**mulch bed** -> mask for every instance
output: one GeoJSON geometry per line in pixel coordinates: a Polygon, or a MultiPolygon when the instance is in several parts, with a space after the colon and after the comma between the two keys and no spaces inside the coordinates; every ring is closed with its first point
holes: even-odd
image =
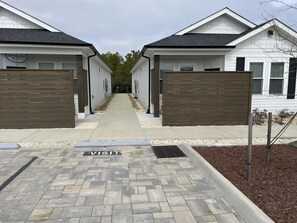
{"type": "Polygon", "coordinates": [[[274,145],[271,150],[271,155],[270,162],[266,162],[265,151],[265,146],[253,146],[252,182],[247,182],[247,147],[240,146],[228,147],[194,147],[195,150],[201,155],[215,168],[220,172],[228,179],[274,221],[280,223],[297,223],[297,148],[287,145],[274,145]]]}

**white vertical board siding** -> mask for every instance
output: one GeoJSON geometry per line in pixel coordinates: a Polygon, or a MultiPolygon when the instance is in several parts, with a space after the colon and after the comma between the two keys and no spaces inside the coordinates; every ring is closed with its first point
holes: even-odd
{"type": "Polygon", "coordinates": [[[237,22],[229,16],[227,15],[223,15],[201,26],[190,32],[191,33],[211,33],[230,34],[239,34],[247,30],[249,28],[248,27],[238,22],[237,22]]]}
{"type": "Polygon", "coordinates": [[[9,28],[28,29],[40,29],[42,28],[29,21],[7,10],[3,8],[0,8],[0,28],[9,28]]]}
{"type": "MultiPolygon", "coordinates": [[[[263,62],[263,70],[262,95],[253,95],[252,100],[252,109],[257,108],[262,110],[265,109],[274,113],[283,109],[287,109],[291,111],[297,111],[297,99],[287,99],[288,80],[289,62],[291,55],[287,54],[284,54],[277,49],[277,45],[290,47],[289,43],[283,42],[277,42],[275,38],[268,35],[267,32],[269,30],[263,30],[262,32],[247,40],[237,45],[235,49],[225,55],[225,71],[236,71],[236,57],[245,57],[245,69],[246,71],[250,70],[250,62],[263,62]],[[271,66],[271,62],[284,62],[283,95],[269,95],[269,89],[271,66]]],[[[297,94],[297,88],[296,91],[297,94]]]]}
{"type": "Polygon", "coordinates": [[[101,105],[106,98],[107,97],[111,94],[111,76],[109,72],[104,68],[96,61],[92,58],[90,61],[90,72],[91,80],[90,78],[91,84],[91,94],[92,110],[96,109],[97,107],[101,105]],[[107,94],[105,94],[103,80],[104,82],[106,78],[107,79],[109,85],[107,94]]]}
{"type": "Polygon", "coordinates": [[[137,95],[138,99],[141,103],[141,104],[147,108],[148,108],[148,98],[149,100],[148,88],[149,82],[148,84],[149,77],[149,73],[148,68],[149,70],[149,63],[147,58],[143,63],[139,65],[137,69],[132,73],[132,93],[135,95],[137,95]],[[139,85],[138,86],[138,92],[135,92],[135,81],[137,81],[139,85]]]}

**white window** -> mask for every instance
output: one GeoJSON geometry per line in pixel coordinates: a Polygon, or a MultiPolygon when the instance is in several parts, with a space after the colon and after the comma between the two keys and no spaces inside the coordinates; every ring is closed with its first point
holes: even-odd
{"type": "Polygon", "coordinates": [[[280,62],[276,63],[271,63],[270,81],[269,94],[282,94],[283,92],[283,85],[284,67],[284,63],[279,63],[280,62]]]}
{"type": "Polygon", "coordinates": [[[42,62],[40,63],[39,64],[39,69],[47,70],[54,69],[55,69],[55,67],[54,63],[48,63],[42,62]]]}
{"type": "Polygon", "coordinates": [[[250,62],[250,71],[253,71],[253,76],[252,93],[255,94],[262,94],[263,78],[263,63],[256,62],[252,62],[251,64],[250,62]]]}
{"type": "Polygon", "coordinates": [[[189,72],[194,70],[194,65],[192,64],[181,64],[180,67],[180,71],[189,72]]]}

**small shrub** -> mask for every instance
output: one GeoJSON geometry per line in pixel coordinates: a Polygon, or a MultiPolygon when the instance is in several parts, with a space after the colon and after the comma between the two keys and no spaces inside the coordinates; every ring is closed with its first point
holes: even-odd
{"type": "Polygon", "coordinates": [[[253,117],[253,123],[257,125],[263,125],[265,122],[268,116],[267,114],[267,110],[263,109],[265,110],[262,111],[257,108],[252,111],[253,117]]]}
{"type": "Polygon", "coordinates": [[[277,113],[278,114],[274,116],[274,120],[273,120],[274,122],[279,124],[281,125],[285,124],[285,119],[289,118],[294,115],[294,112],[289,112],[288,109],[285,109],[281,110],[281,111],[277,113]]]}

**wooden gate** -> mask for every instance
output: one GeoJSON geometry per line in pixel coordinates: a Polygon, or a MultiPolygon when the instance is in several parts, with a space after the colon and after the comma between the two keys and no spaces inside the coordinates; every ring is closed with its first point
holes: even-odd
{"type": "Polygon", "coordinates": [[[0,70],[0,129],[7,129],[40,128],[71,128],[75,127],[74,99],[73,86],[73,76],[71,71],[61,70],[0,70]]]}
{"type": "Polygon", "coordinates": [[[165,73],[163,82],[164,86],[163,93],[163,107],[162,105],[163,116],[162,121],[164,126],[183,126],[206,125],[244,125],[248,124],[248,115],[251,109],[252,77],[252,72],[171,72],[169,73],[165,73]]]}

